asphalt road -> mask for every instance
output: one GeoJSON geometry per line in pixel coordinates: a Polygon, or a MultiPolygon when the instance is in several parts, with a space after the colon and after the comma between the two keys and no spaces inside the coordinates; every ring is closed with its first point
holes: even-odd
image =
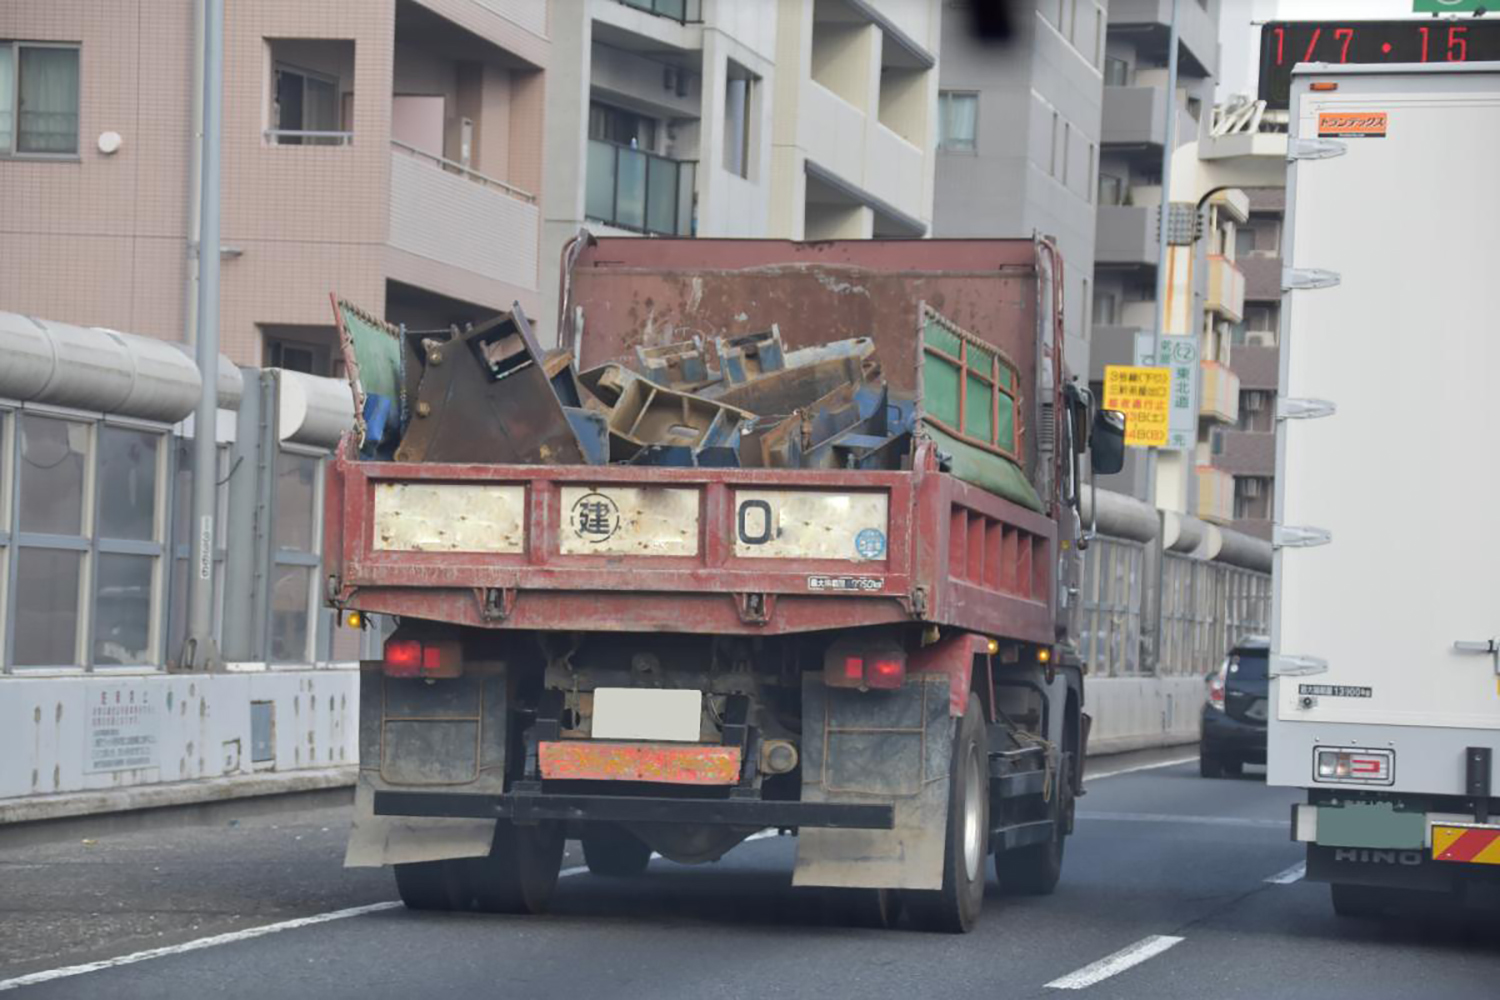
{"type": "MultiPolygon", "coordinates": [[[[980,929],[964,937],[851,928],[821,893],[789,886],[793,843],[784,837],[746,843],[716,865],[688,868],[657,860],[641,879],[608,880],[580,872],[573,848],[551,915],[535,918],[410,913],[396,905],[388,872],[340,869],[346,810],[340,806],[182,829],[72,836],[43,844],[0,846],[0,989],[25,998],[379,997],[490,996],[591,998],[878,997],[1039,997],[1065,995],[1064,986],[1107,998],[1485,998],[1500,996],[1500,938],[1493,923],[1376,923],[1336,918],[1325,887],[1298,879],[1299,848],[1288,840],[1285,824],[1293,791],[1267,788],[1257,770],[1239,780],[1203,781],[1190,763],[1092,778],[1057,893],[1043,898],[1004,897],[992,883],[980,929]],[[103,967],[24,985],[15,980],[92,962],[103,967]],[[114,966],[110,960],[160,947],[168,953],[114,966]],[[301,925],[294,922],[370,905],[375,909],[301,925]],[[250,938],[255,928],[288,922],[294,926],[250,938]]],[[[1109,772],[1132,763],[1105,761],[1094,769],[1109,772]]]]}

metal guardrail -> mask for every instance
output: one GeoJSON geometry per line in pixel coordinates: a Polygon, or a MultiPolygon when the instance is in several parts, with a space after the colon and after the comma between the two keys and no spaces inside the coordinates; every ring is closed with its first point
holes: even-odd
{"type": "Polygon", "coordinates": [[[345,131],[329,131],[278,129],[267,129],[262,133],[268,141],[277,145],[351,145],[353,140],[353,133],[345,131]]]}
{"type": "Polygon", "coordinates": [[[537,202],[536,195],[456,162],[426,151],[400,140],[391,139],[391,146],[419,159],[429,161],[443,170],[458,174],[478,183],[493,187],[512,197],[533,205],[537,202]]]}

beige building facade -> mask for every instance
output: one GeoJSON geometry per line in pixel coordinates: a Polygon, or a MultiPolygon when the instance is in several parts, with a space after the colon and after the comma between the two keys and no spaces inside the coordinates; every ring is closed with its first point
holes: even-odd
{"type": "MultiPolygon", "coordinates": [[[[931,235],[941,0],[565,0],[554,7],[549,85],[542,271],[557,267],[565,243],[583,227],[598,235],[825,239],[931,235]]],[[[548,319],[554,318],[557,288],[544,280],[548,319]]]]}
{"type": "MultiPolygon", "coordinates": [[[[328,295],[336,291],[400,322],[437,325],[516,302],[537,310],[545,73],[549,55],[549,7],[541,0],[329,0],[319,3],[227,0],[224,31],[223,183],[221,336],[224,353],[236,362],[332,374],[336,363],[328,295]]],[[[0,10],[0,309],[182,341],[192,336],[196,163],[195,3],[190,0],[18,0],[0,10]]]]}

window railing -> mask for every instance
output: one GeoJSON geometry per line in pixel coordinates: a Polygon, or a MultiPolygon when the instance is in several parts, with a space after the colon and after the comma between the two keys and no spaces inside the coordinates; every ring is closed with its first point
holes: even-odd
{"type": "Polygon", "coordinates": [[[702,23],[701,0],[618,0],[623,4],[655,15],[675,20],[681,23],[702,23]]]}
{"type": "Polygon", "coordinates": [[[588,217],[619,228],[650,234],[688,236],[694,234],[693,201],[697,161],[679,161],[603,140],[590,139],[588,143],[587,183],[585,212],[588,217]]]}
{"type": "Polygon", "coordinates": [[[352,145],[353,133],[345,131],[296,130],[288,129],[265,129],[264,134],[267,141],[274,145],[302,145],[335,146],[352,145]]]}
{"type": "Polygon", "coordinates": [[[393,148],[420,160],[425,160],[448,172],[458,174],[473,182],[494,188],[512,197],[530,204],[535,204],[537,199],[534,194],[467,167],[462,164],[423,150],[400,140],[392,139],[391,144],[393,148]]]}

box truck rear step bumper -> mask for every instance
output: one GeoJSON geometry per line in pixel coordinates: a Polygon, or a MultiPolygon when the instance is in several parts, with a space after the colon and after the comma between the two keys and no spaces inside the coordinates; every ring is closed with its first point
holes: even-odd
{"type": "Polygon", "coordinates": [[[552,820],[610,822],[653,822],[750,827],[794,827],[889,830],[895,825],[892,805],[768,801],[748,799],[693,799],[598,795],[520,794],[478,795],[437,792],[375,792],[374,814],[388,816],[507,818],[520,822],[552,820]]]}

